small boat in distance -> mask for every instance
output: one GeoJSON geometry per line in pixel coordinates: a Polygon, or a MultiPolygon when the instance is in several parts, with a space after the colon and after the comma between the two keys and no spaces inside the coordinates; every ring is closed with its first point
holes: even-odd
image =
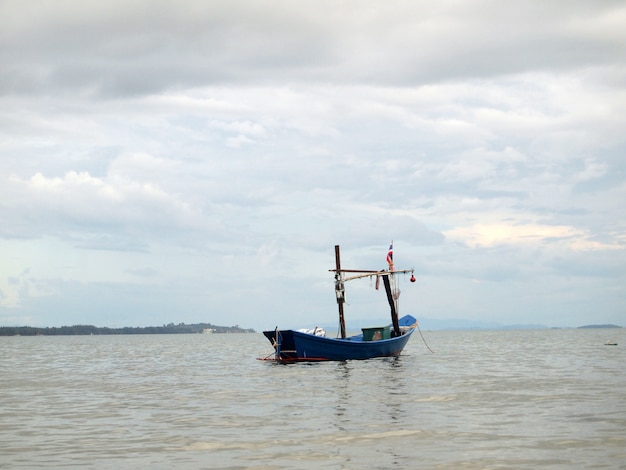
{"type": "Polygon", "coordinates": [[[339,244],[335,246],[336,269],[328,270],[335,273],[335,290],[339,313],[339,333],[337,338],[330,338],[320,335],[318,331],[286,330],[275,329],[262,332],[274,347],[274,353],[263,359],[284,363],[304,361],[343,361],[353,359],[366,359],[378,357],[397,356],[401,353],[417,326],[417,320],[409,314],[398,319],[398,301],[400,293],[396,286],[396,277],[400,274],[411,273],[411,282],[415,282],[414,269],[395,271],[393,261],[393,241],[387,254],[388,270],[363,270],[341,269],[339,244]],[[345,283],[352,280],[376,277],[376,287],[378,291],[381,278],[382,279],[391,311],[391,322],[388,326],[363,328],[361,334],[347,337],[344,315],[345,291],[345,283]]]}

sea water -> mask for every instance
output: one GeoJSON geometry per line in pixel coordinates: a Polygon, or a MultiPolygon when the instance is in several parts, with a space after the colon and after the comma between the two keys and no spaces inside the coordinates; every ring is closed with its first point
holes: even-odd
{"type": "Polygon", "coordinates": [[[0,468],[62,468],[353,469],[425,468],[448,469],[626,468],[626,329],[562,329],[558,330],[423,332],[431,354],[416,331],[401,357],[356,361],[280,365],[255,359],[271,353],[271,346],[261,334],[0,337],[0,468]],[[619,345],[604,345],[609,338],[619,345]]]}

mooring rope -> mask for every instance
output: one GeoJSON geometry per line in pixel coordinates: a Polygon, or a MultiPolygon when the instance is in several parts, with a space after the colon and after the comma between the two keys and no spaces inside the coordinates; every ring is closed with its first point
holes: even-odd
{"type": "Polygon", "coordinates": [[[434,354],[434,352],[429,346],[425,340],[425,339],[422,333],[420,327],[419,329],[419,324],[416,325],[419,333],[426,347],[427,347],[430,352],[434,354]]]}
{"type": "MultiPolygon", "coordinates": [[[[271,352],[273,353],[270,353],[266,356],[264,358],[260,358],[260,360],[269,360],[271,356],[275,356],[275,352],[271,352]]],[[[275,360],[274,358],[273,360],[275,360]]]]}

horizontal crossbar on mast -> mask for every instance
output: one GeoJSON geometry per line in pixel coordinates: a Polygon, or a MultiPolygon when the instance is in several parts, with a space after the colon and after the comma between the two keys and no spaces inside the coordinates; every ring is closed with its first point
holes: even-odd
{"type": "Polygon", "coordinates": [[[348,281],[367,277],[380,276],[388,276],[398,274],[412,273],[415,271],[413,269],[407,270],[397,270],[393,271],[383,270],[382,271],[364,270],[334,269],[330,269],[329,272],[352,273],[362,273],[356,275],[345,278],[344,281],[348,281]]]}
{"type": "Polygon", "coordinates": [[[386,271],[372,270],[363,270],[343,269],[338,269],[340,270],[334,269],[330,269],[329,271],[333,272],[337,272],[337,271],[341,272],[358,273],[373,273],[384,272],[386,271]]]}

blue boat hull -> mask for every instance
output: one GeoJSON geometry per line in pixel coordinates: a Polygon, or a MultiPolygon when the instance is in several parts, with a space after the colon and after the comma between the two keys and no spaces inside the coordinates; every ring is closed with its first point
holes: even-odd
{"type": "Polygon", "coordinates": [[[417,322],[414,317],[407,315],[398,320],[403,334],[387,339],[364,341],[361,334],[342,339],[321,337],[293,330],[284,330],[264,331],[263,333],[275,347],[275,360],[282,362],[309,361],[340,361],[353,359],[358,360],[380,357],[397,356],[401,353],[415,329],[417,322]]]}

